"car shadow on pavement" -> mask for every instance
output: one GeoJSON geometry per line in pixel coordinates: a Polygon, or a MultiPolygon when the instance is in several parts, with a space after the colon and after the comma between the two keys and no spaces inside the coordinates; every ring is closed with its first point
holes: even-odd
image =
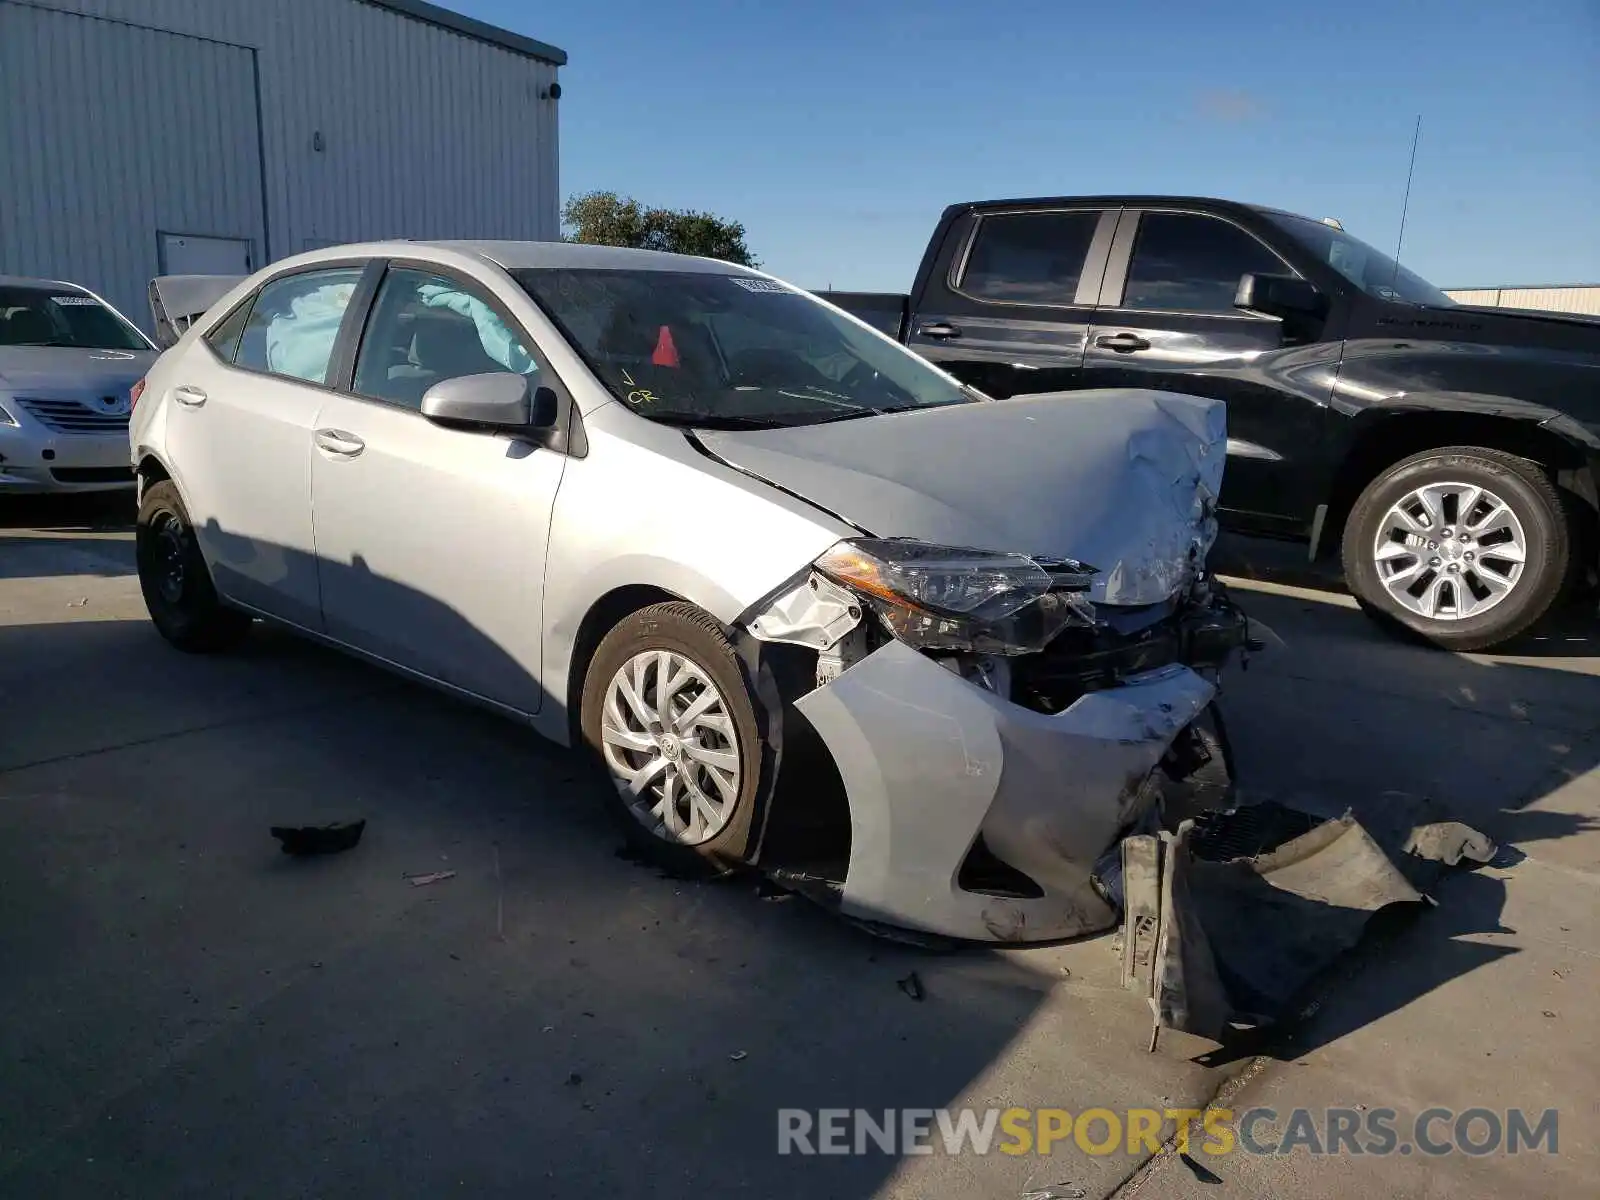
{"type": "Polygon", "coordinates": [[[94,532],[68,537],[45,536],[9,537],[0,530],[0,579],[53,578],[84,575],[106,577],[133,575],[136,570],[133,542],[128,538],[94,532]]]}
{"type": "MultiPolygon", "coordinates": [[[[1354,603],[1336,561],[1307,562],[1301,545],[1226,533],[1219,537],[1209,563],[1216,573],[1252,582],[1316,591],[1354,603]]],[[[1488,653],[1497,657],[1600,657],[1600,596],[1579,592],[1531,631],[1488,653]]],[[[1421,645],[1402,629],[1384,627],[1385,635],[1404,644],[1421,645]]]]}
{"type": "Polygon", "coordinates": [[[82,493],[10,495],[0,493],[0,529],[23,529],[57,531],[125,530],[132,527],[136,515],[133,487],[117,491],[82,493]]]}
{"type": "Polygon", "coordinates": [[[1397,1011],[1443,985],[1519,952],[1481,939],[1501,932],[1506,884],[1494,868],[1511,868],[1524,857],[1519,846],[1576,837],[1600,828],[1596,815],[1542,808],[1553,792],[1600,769],[1600,672],[1590,657],[1569,654],[1519,660],[1512,656],[1458,655],[1395,641],[1343,598],[1303,591],[1259,590],[1241,581],[1231,593],[1246,611],[1282,638],[1225,690],[1243,792],[1333,817],[1347,810],[1380,825],[1385,807],[1425,799],[1449,818],[1484,831],[1501,846],[1492,868],[1448,868],[1429,890],[1440,906],[1399,906],[1376,915],[1360,948],[1309,985],[1295,1007],[1309,1018],[1282,1028],[1245,1032],[1193,1061],[1216,1068],[1254,1057],[1296,1058],[1397,1011]],[[1406,969],[1395,968],[1395,954],[1406,955],[1406,969]]]}
{"type": "MultiPolygon", "coordinates": [[[[178,656],[142,620],[0,626],[0,682],[26,681],[33,701],[0,725],[1,962],[12,964],[0,1046],[0,1189],[20,1194],[213,1195],[219,1178],[240,1194],[338,1194],[359,1178],[364,1194],[706,1195],[743,1189],[764,1196],[872,1196],[904,1165],[887,1154],[779,1157],[778,1108],[941,1108],[980,1088],[974,1103],[1058,1103],[1074,1079],[1134,1078],[1140,1105],[1174,1089],[1167,1057],[1141,1054],[1146,1007],[1128,992],[1072,993],[1084,1020],[1055,1026],[1074,1051],[1061,1080],[1023,1091],[1040,1068],[1007,1062],[1061,980],[1020,955],[976,948],[941,957],[869,938],[798,899],[768,899],[749,881],[691,884],[621,859],[595,783],[578,758],[523,728],[264,627],[235,656],[178,656]],[[372,822],[354,851],[317,862],[281,856],[267,828],[363,818],[372,822]]],[[[1506,837],[1490,817],[1516,817],[1559,772],[1593,769],[1596,680],[1537,667],[1485,663],[1387,643],[1355,611],[1278,596],[1238,597],[1288,643],[1229,684],[1230,724],[1247,785],[1288,799],[1314,779],[1324,796],[1436,787],[1461,818],[1506,837]],[[1329,653],[1293,655],[1310,622],[1333,631],[1329,653]],[[1419,754],[1428,737],[1452,752],[1419,754]]],[[[372,602],[424,619],[441,645],[520,669],[458,611],[366,572],[372,602]]],[[[1487,961],[1466,950],[1406,986],[1375,992],[1357,1012],[1364,1023],[1487,961]]],[[[1500,909],[1486,899],[1473,919],[1493,921],[1500,909]]]]}
{"type": "MultiPolygon", "coordinates": [[[[751,880],[694,884],[621,859],[593,777],[576,755],[506,721],[262,625],[235,655],[176,655],[143,620],[0,626],[0,680],[33,688],[28,712],[0,728],[0,961],[8,963],[7,1019],[0,1024],[0,1190],[12,1194],[212,1195],[220,1179],[241,1194],[336,1194],[360,1178],[362,1194],[635,1194],[873,1195],[900,1166],[893,1155],[778,1156],[779,1108],[932,1109],[955,1103],[1032,1022],[1059,979],[1003,953],[939,956],[867,937],[798,898],[767,898],[751,880]],[[335,857],[300,861],[280,854],[268,827],[368,818],[360,845],[335,857]],[[449,872],[421,887],[408,877],[449,872]],[[917,972],[917,997],[899,983],[917,972]]],[[[484,638],[458,615],[437,605],[446,644],[484,638]]]]}

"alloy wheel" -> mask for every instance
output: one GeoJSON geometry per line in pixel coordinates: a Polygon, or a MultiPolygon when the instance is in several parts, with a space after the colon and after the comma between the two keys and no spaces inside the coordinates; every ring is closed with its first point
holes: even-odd
{"type": "Polygon", "coordinates": [[[1526,565],[1527,541],[1521,520],[1501,497],[1482,486],[1461,482],[1437,482],[1414,489],[1391,506],[1380,523],[1373,550],[1378,577],[1395,601],[1412,614],[1434,621],[1457,621],[1483,615],[1503,602],[1518,586],[1526,565]]]}
{"type": "Polygon", "coordinates": [[[675,845],[694,846],[709,841],[725,828],[736,807],[741,781],[740,755],[735,726],[722,695],[705,670],[680,652],[652,649],[633,656],[616,672],[607,686],[601,718],[602,755],[631,814],[656,836],[675,845]]]}

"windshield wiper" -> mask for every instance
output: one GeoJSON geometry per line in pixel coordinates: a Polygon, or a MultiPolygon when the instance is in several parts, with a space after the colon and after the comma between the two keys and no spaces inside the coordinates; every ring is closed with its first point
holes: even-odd
{"type": "Polygon", "coordinates": [[[648,420],[679,427],[715,429],[766,429],[782,427],[783,423],[767,419],[734,415],[677,411],[668,411],[650,414],[634,409],[648,420]]]}
{"type": "Polygon", "coordinates": [[[78,342],[58,339],[20,342],[12,343],[4,343],[5,345],[34,348],[82,348],[78,342]]]}

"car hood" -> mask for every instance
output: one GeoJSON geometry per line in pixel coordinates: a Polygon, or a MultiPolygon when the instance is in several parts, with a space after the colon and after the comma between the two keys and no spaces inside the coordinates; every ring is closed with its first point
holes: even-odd
{"type": "Polygon", "coordinates": [[[23,394],[51,394],[125,390],[145,374],[158,356],[157,352],[64,347],[0,346],[0,388],[23,394]]]}
{"type": "Polygon", "coordinates": [[[695,431],[706,451],[731,466],[801,497],[876,537],[909,537],[939,544],[1076,559],[1098,568],[1090,599],[1115,606],[1163,602],[1190,582],[1216,537],[1215,507],[1226,457],[1225,409],[1222,402],[1164,392],[1110,388],[959,405],[815,425],[756,431],[695,431]]]}

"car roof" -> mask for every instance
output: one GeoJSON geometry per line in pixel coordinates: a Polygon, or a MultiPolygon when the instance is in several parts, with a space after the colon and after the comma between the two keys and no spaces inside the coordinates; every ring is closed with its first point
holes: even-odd
{"type": "Polygon", "coordinates": [[[89,290],[82,285],[63,280],[16,276],[0,274],[0,286],[37,288],[42,289],[65,288],[85,293],[89,290]]]}
{"type": "Polygon", "coordinates": [[[553,268],[755,274],[738,265],[707,258],[628,248],[550,241],[468,240],[395,240],[324,247],[294,256],[295,265],[310,265],[324,261],[346,260],[352,257],[427,257],[430,250],[472,256],[510,270],[526,268],[553,268]]]}
{"type": "Polygon", "coordinates": [[[1235,212],[1266,213],[1294,216],[1302,215],[1261,205],[1217,197],[1176,195],[1123,194],[1115,195],[1037,197],[982,200],[951,205],[947,211],[966,210],[978,211],[1016,207],[1089,207],[1114,205],[1123,206],[1194,206],[1235,212]]]}

